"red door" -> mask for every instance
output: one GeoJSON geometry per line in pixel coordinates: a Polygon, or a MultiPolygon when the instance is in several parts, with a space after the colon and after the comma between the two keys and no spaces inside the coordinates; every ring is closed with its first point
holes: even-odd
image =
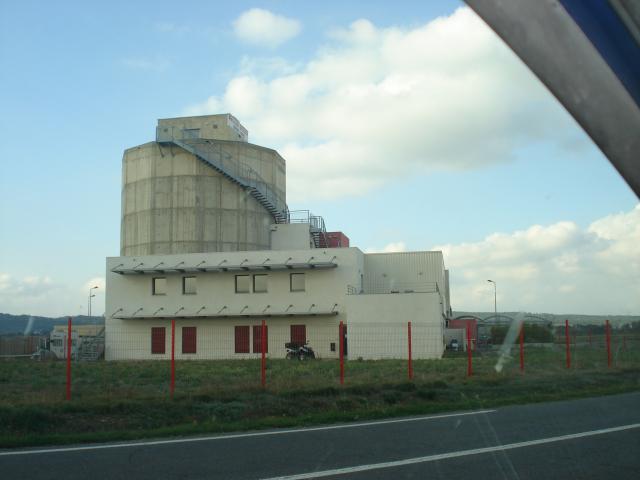
{"type": "MultiPolygon", "coordinates": [[[[262,325],[253,326],[253,353],[262,353],[261,347],[262,345],[262,325]]],[[[265,325],[265,353],[268,353],[268,326],[265,325]]]]}
{"type": "Polygon", "coordinates": [[[152,327],[151,332],[151,354],[165,354],[166,335],[166,331],[165,327],[152,327]]]}
{"type": "Polygon", "coordinates": [[[195,354],[197,341],[196,340],[196,327],[182,327],[182,354],[195,354]]]}
{"type": "Polygon", "coordinates": [[[291,325],[291,342],[296,343],[301,345],[306,343],[306,325],[291,325]]]}
{"type": "Polygon", "coordinates": [[[235,353],[250,353],[249,347],[250,347],[250,326],[235,326],[235,353]]]}

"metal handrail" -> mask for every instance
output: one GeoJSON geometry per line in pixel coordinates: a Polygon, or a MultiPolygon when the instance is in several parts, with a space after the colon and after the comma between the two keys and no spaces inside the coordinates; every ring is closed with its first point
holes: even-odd
{"type": "Polygon", "coordinates": [[[363,288],[363,293],[366,294],[402,293],[436,293],[440,294],[437,282],[397,282],[389,280],[374,280],[370,279],[364,281],[363,288]]]}
{"type": "Polygon", "coordinates": [[[236,177],[244,180],[249,186],[254,188],[262,194],[269,202],[273,203],[279,212],[286,208],[286,203],[278,193],[261,177],[259,173],[250,166],[245,163],[233,160],[231,155],[225,153],[220,145],[209,140],[193,139],[182,141],[186,144],[197,150],[200,148],[205,152],[197,152],[205,154],[209,161],[217,161],[222,169],[236,177]]]}
{"type": "Polygon", "coordinates": [[[289,221],[286,223],[300,223],[309,224],[311,232],[316,248],[324,248],[328,247],[328,241],[325,223],[323,217],[314,214],[308,210],[294,210],[289,212],[289,221]]]}
{"type": "Polygon", "coordinates": [[[223,151],[221,144],[207,139],[193,138],[192,134],[185,129],[171,126],[158,127],[156,133],[156,140],[160,143],[172,143],[192,153],[250,192],[255,199],[268,210],[278,223],[288,223],[289,217],[289,211],[285,201],[253,168],[242,162],[235,161],[231,155],[223,151]]]}

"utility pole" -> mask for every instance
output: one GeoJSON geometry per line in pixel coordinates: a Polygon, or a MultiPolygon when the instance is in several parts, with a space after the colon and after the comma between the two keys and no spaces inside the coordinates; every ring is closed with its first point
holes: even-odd
{"type": "Polygon", "coordinates": [[[91,290],[98,289],[98,286],[94,286],[89,289],[88,302],[88,316],[91,317],[91,301],[92,297],[95,297],[94,293],[93,295],[91,290]]]}
{"type": "Polygon", "coordinates": [[[497,316],[497,289],[496,282],[492,280],[486,280],[494,285],[494,309],[495,321],[497,322],[498,317],[497,316]]]}

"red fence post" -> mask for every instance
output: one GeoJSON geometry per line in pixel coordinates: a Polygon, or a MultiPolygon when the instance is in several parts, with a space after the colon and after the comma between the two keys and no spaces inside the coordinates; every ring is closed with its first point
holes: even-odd
{"type": "Polygon", "coordinates": [[[261,333],[261,382],[262,388],[266,388],[266,324],[265,320],[262,320],[261,333]]]}
{"type": "Polygon", "coordinates": [[[171,366],[170,389],[170,395],[173,399],[175,388],[175,319],[171,319],[171,366]]]}
{"type": "Polygon", "coordinates": [[[606,337],[607,359],[607,365],[609,369],[611,366],[611,342],[610,325],[609,320],[606,320],[605,329],[606,337]]]}
{"type": "Polygon", "coordinates": [[[72,319],[70,316],[68,319],[68,324],[67,343],[66,347],[67,352],[66,359],[66,400],[71,400],[71,365],[72,343],[72,319]]]}
{"type": "Polygon", "coordinates": [[[344,383],[344,328],[343,321],[340,321],[339,328],[339,351],[340,373],[340,384],[343,385],[344,383]]]}
{"type": "Polygon", "coordinates": [[[524,322],[521,323],[521,324],[519,340],[520,342],[520,369],[524,374],[524,322]]]}
{"type": "Polygon", "coordinates": [[[565,321],[565,332],[566,354],[566,367],[567,369],[571,368],[571,361],[570,344],[569,327],[569,323],[567,318],[565,321]]]}
{"type": "Polygon", "coordinates": [[[466,326],[467,342],[467,358],[468,362],[467,369],[467,376],[471,377],[473,373],[472,368],[472,361],[471,338],[471,325],[470,327],[471,322],[467,322],[466,326]]]}
{"type": "Polygon", "coordinates": [[[409,321],[408,324],[408,374],[409,380],[413,380],[412,354],[412,340],[411,321],[409,321]]]}

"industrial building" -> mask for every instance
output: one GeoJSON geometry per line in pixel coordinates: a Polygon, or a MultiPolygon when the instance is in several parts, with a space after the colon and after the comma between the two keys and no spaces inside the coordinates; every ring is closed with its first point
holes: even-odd
{"type": "Polygon", "coordinates": [[[261,321],[267,320],[267,352],[272,358],[285,357],[284,342],[309,342],[320,359],[338,356],[338,325],[341,320],[347,327],[347,350],[349,359],[406,358],[406,323],[413,322],[413,358],[440,358],[444,349],[444,327],[451,309],[447,274],[441,252],[414,252],[367,254],[349,244],[349,239],[343,232],[327,232],[323,218],[306,211],[289,211],[286,201],[286,161],[274,150],[249,143],[247,130],[230,114],[158,120],[155,141],[125,150],[123,160],[121,256],[107,258],[105,359],[168,359],[171,319],[176,320],[176,357],[196,359],[251,358],[260,353],[261,321]]]}
{"type": "MultiPolygon", "coordinates": [[[[105,327],[101,325],[86,324],[88,325],[73,325],[71,335],[72,342],[71,349],[71,355],[72,359],[83,360],[96,360],[102,357],[104,353],[105,341],[105,327]]],[[[59,359],[65,359],[69,353],[67,349],[68,343],[68,327],[65,325],[55,325],[50,335],[49,350],[59,359]]]]}

